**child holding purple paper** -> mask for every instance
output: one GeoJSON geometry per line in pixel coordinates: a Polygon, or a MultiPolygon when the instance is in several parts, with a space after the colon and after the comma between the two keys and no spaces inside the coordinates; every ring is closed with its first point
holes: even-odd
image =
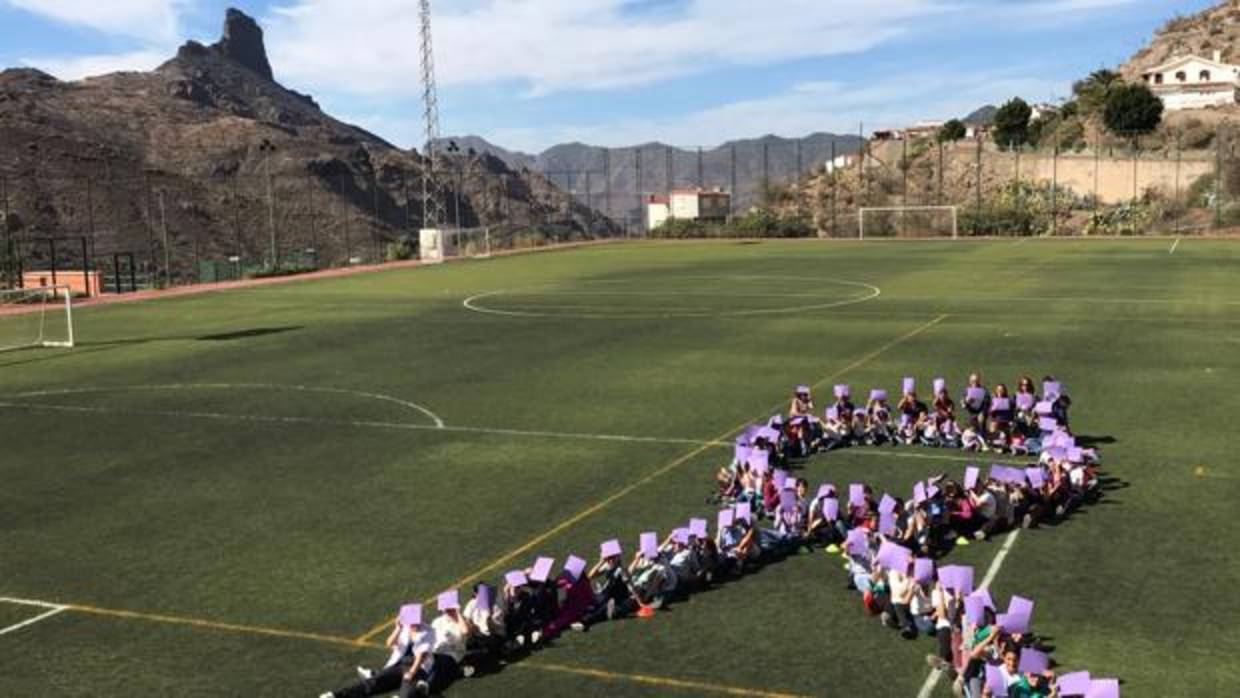
{"type": "MultiPolygon", "coordinates": [[[[1058,685],[1054,681],[1054,673],[1048,671],[1038,674],[1021,671],[1019,667],[1020,651],[1010,647],[1003,650],[1002,663],[998,668],[999,678],[1006,688],[1007,698],[1058,698],[1058,685]]],[[[995,695],[989,682],[985,682],[981,694],[983,698],[990,698],[995,695]]]]}
{"type": "Polygon", "coordinates": [[[429,687],[423,678],[433,663],[434,632],[422,622],[422,607],[418,604],[407,604],[401,608],[385,644],[391,651],[389,659],[382,669],[375,672],[358,666],[359,681],[344,688],[322,693],[319,698],[365,698],[400,691],[402,696],[411,695],[422,687],[429,687]]]}

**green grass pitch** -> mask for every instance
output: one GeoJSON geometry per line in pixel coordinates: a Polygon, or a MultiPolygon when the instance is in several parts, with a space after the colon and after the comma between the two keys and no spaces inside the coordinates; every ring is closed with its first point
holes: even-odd
{"type": "MultiPolygon", "coordinates": [[[[1240,242],[1188,239],[1170,254],[1171,240],[870,243],[807,242],[619,244],[95,308],[76,313],[77,349],[0,353],[0,596],[70,605],[68,610],[0,636],[0,696],[306,696],[339,686],[355,664],[379,661],[383,651],[349,644],[410,601],[479,575],[493,579],[539,554],[596,556],[598,541],[618,535],[630,550],[641,530],[669,528],[713,510],[702,502],[728,449],[709,445],[743,422],[770,415],[797,382],[840,382],[898,390],[901,376],[947,377],[955,392],[973,369],[992,381],[1053,372],[1073,395],[1075,430],[1101,440],[1105,470],[1120,486],[1062,526],[1021,533],[994,580],[996,599],[1015,592],[1038,600],[1035,628],[1051,638],[1062,667],[1122,678],[1126,696],[1209,696],[1240,685],[1240,607],[1234,601],[1240,570],[1234,416],[1240,413],[1240,242]]],[[[458,683],[449,695],[707,695],[916,696],[926,678],[927,641],[906,642],[862,613],[836,559],[819,553],[791,558],[646,619],[604,624],[494,675],[458,683]]],[[[811,483],[862,480],[903,492],[930,473],[963,471],[959,452],[875,449],[818,456],[804,470],[811,483]]],[[[1002,545],[1000,540],[959,550],[952,558],[985,569],[1002,545]]],[[[0,602],[0,629],[47,610],[0,602]]]]}

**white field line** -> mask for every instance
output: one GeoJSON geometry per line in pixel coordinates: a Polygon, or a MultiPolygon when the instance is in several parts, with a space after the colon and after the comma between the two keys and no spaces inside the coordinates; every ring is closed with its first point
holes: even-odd
{"type": "MultiPolygon", "coordinates": [[[[140,417],[163,417],[278,424],[309,425],[494,435],[554,439],[686,445],[726,448],[731,448],[734,444],[729,441],[712,441],[686,438],[589,433],[448,425],[443,426],[366,420],[338,420],[319,418],[270,415],[250,415],[195,411],[144,410],[109,407],[16,402],[0,402],[0,409],[25,409],[58,412],[113,415],[140,417]]],[[[1018,466],[1024,462],[999,459],[942,454],[905,452],[894,450],[868,450],[861,448],[848,448],[839,452],[865,456],[974,463],[984,461],[1018,466]]]]}
{"type": "Polygon", "coordinates": [[[1172,245],[1169,250],[1168,254],[1174,254],[1179,245],[1181,241],[1181,238],[1177,237],[1172,245]]]}
{"type": "Polygon", "coordinates": [[[36,616],[4,628],[0,629],[0,636],[7,635],[42,621],[70,609],[67,606],[32,600],[0,597],[0,603],[4,603],[48,609],[36,616]]]}
{"type": "MultiPolygon", "coordinates": [[[[1009,533],[1003,545],[992,561],[979,587],[984,590],[988,589],[995,578],[1018,537],[1021,529],[1017,528],[1009,533]]],[[[917,694],[917,698],[930,698],[943,673],[938,669],[933,669],[917,694]]]]}
{"type": "MultiPolygon", "coordinates": [[[[1240,305],[1240,300],[1147,299],[1133,298],[1068,297],[1045,297],[1041,296],[999,297],[988,296],[983,299],[988,302],[1063,302],[1129,304],[1164,304],[1187,305],[1218,305],[1229,306],[1240,305]]],[[[942,298],[937,300],[957,301],[978,300],[971,298],[942,298]]]]}

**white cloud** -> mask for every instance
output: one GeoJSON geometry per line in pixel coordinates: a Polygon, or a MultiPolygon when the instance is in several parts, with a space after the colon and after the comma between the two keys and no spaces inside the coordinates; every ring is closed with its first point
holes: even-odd
{"type": "Polygon", "coordinates": [[[38,57],[21,59],[23,64],[40,69],[62,80],[76,80],[86,77],[121,71],[150,71],[168,59],[171,55],[168,51],[154,50],[140,50],[126,53],[71,56],[38,57]]]}
{"type": "Polygon", "coordinates": [[[179,25],[178,18],[185,0],[0,0],[14,7],[64,23],[88,27],[105,33],[156,40],[168,41],[176,37],[179,25]]]}
{"type": "MultiPolygon", "coordinates": [[[[865,51],[908,29],[911,22],[948,9],[947,0],[832,0],[787,0],[762,6],[750,0],[688,0],[674,13],[659,12],[649,16],[626,13],[624,0],[476,0],[451,5],[435,16],[434,36],[438,78],[445,85],[472,85],[513,81],[526,85],[532,95],[579,89],[596,90],[642,85],[722,67],[772,64],[795,59],[865,51]]],[[[268,22],[271,54],[282,75],[299,85],[358,94],[411,93],[418,89],[419,66],[417,5],[406,0],[292,0],[294,4],[276,9],[268,22]]]]}

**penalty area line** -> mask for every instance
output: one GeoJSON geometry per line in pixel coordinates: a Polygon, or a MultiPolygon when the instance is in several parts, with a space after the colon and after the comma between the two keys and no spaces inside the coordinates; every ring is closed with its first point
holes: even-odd
{"type": "Polygon", "coordinates": [[[759,698],[810,698],[805,695],[748,688],[715,683],[688,680],[642,674],[618,673],[604,670],[527,660],[513,664],[514,667],[583,676],[610,682],[628,682],[705,693],[739,696],[751,696],[759,698]]]}
{"type": "Polygon", "coordinates": [[[57,606],[49,610],[29,619],[4,628],[0,630],[0,637],[17,631],[37,623],[68,610],[65,606],[57,606]]]}
{"type": "MultiPolygon", "coordinates": [[[[1022,529],[1017,528],[1009,533],[1004,543],[992,561],[979,587],[980,590],[987,590],[995,578],[1018,537],[1022,529]]],[[[933,669],[926,679],[917,695],[917,698],[930,698],[943,673],[940,669],[933,669]]]]}

